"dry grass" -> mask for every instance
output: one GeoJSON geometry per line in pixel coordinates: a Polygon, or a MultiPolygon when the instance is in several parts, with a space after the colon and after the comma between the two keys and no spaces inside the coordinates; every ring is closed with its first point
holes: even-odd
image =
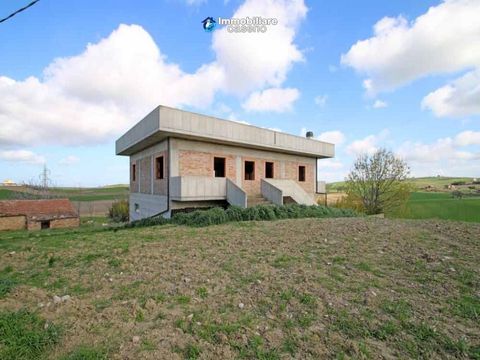
{"type": "MultiPolygon", "coordinates": [[[[0,234],[0,281],[5,280],[9,287],[0,300],[0,312],[9,314],[22,308],[35,312],[41,318],[61,329],[58,341],[43,352],[45,358],[91,359],[107,357],[117,359],[213,359],[248,358],[269,359],[304,358],[480,358],[480,291],[479,278],[480,248],[480,225],[450,222],[349,218],[345,219],[312,219],[238,223],[200,228],[169,226],[108,231],[88,230],[4,233],[0,234]],[[52,296],[70,294],[73,299],[53,305],[52,296]]],[[[0,340],[0,355],[7,345],[0,340]]]]}

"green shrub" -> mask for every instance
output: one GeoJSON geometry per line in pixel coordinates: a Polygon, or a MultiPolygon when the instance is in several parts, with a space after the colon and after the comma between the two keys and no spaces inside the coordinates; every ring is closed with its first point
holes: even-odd
{"type": "Polygon", "coordinates": [[[220,224],[227,222],[228,220],[224,209],[216,207],[208,210],[197,210],[186,215],[187,221],[186,225],[195,226],[200,226],[198,227],[220,224]]]}
{"type": "Polygon", "coordinates": [[[214,208],[207,210],[199,210],[189,213],[178,213],[173,216],[171,222],[179,225],[195,226],[199,227],[220,224],[233,221],[269,221],[278,219],[295,218],[313,218],[336,217],[348,217],[357,216],[356,212],[350,209],[329,208],[329,207],[314,205],[310,206],[294,204],[290,204],[282,206],[261,205],[244,209],[239,207],[233,206],[225,210],[221,208],[214,208]]]}
{"type": "Polygon", "coordinates": [[[245,221],[251,221],[260,220],[259,213],[257,207],[250,207],[252,208],[247,208],[243,210],[242,219],[245,221]]]}
{"type": "Polygon", "coordinates": [[[227,217],[228,221],[242,221],[243,219],[242,214],[243,216],[243,209],[237,206],[230,206],[225,212],[225,213],[227,217]]]}
{"type": "Polygon", "coordinates": [[[298,218],[349,217],[358,216],[354,210],[328,207],[317,205],[310,205],[288,204],[283,206],[269,205],[260,205],[249,208],[241,208],[237,206],[232,206],[224,210],[223,208],[217,207],[206,210],[198,210],[191,212],[179,212],[174,214],[170,220],[160,216],[135,221],[125,225],[126,228],[171,224],[199,227],[222,224],[228,222],[251,221],[270,221],[279,219],[298,218]]]}
{"type": "Polygon", "coordinates": [[[128,223],[124,226],[128,228],[140,227],[153,226],[160,225],[164,225],[169,223],[169,220],[161,216],[154,216],[156,217],[146,218],[128,223]]]}
{"type": "Polygon", "coordinates": [[[258,215],[260,220],[268,221],[271,220],[276,220],[276,216],[274,210],[273,212],[272,206],[264,205],[260,205],[256,207],[258,210],[258,215]]]}
{"type": "Polygon", "coordinates": [[[127,222],[129,219],[129,204],[127,200],[121,200],[113,203],[109,210],[108,214],[109,218],[113,220],[115,222],[127,222]]]}

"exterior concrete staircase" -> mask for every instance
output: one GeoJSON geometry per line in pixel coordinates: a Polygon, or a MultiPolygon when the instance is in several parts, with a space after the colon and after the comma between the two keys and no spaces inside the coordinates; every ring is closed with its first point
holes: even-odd
{"type": "Polygon", "coordinates": [[[247,201],[247,208],[259,205],[272,205],[272,202],[264,198],[263,196],[259,195],[257,196],[248,196],[247,201]]]}
{"type": "Polygon", "coordinates": [[[312,196],[311,196],[296,182],[292,180],[288,180],[272,179],[264,180],[262,179],[263,184],[262,191],[262,195],[266,197],[267,199],[271,199],[273,203],[280,204],[292,202],[295,202],[299,204],[310,205],[314,205],[316,204],[312,196]]]}

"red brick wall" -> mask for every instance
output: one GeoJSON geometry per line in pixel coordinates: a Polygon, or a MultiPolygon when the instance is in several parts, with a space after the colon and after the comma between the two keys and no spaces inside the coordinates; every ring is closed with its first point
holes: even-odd
{"type": "MultiPolygon", "coordinates": [[[[236,156],[217,153],[200,152],[191,150],[181,150],[179,153],[179,176],[185,176],[192,175],[213,177],[213,157],[222,157],[226,158],[226,176],[235,182],[236,178],[236,156]]],[[[280,161],[271,159],[243,156],[241,158],[241,170],[242,188],[246,191],[248,195],[252,196],[261,194],[261,179],[265,179],[265,162],[274,162],[274,179],[282,179],[280,161]],[[255,180],[245,180],[244,165],[245,161],[255,161],[255,180]]],[[[284,179],[289,179],[297,181],[308,193],[314,193],[315,189],[315,168],[314,164],[305,162],[285,161],[285,174],[284,179]],[[305,166],[305,182],[299,182],[298,179],[299,166],[305,166]]]]}
{"type": "Polygon", "coordinates": [[[201,176],[205,176],[214,177],[214,157],[220,157],[225,158],[225,169],[226,177],[234,181],[236,176],[236,157],[231,155],[227,155],[219,153],[213,153],[201,152],[186,150],[179,151],[179,176],[186,176],[190,175],[201,176]]]}
{"type": "Polygon", "coordinates": [[[311,164],[300,162],[286,162],[285,167],[285,175],[287,179],[291,179],[296,181],[307,193],[315,193],[315,166],[311,164]],[[305,181],[300,183],[299,179],[299,166],[305,166],[305,181]]]}

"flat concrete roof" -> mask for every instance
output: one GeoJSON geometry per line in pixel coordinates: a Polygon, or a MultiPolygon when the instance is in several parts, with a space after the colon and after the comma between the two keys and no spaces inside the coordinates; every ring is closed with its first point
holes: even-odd
{"type": "Polygon", "coordinates": [[[116,155],[132,155],[169,137],[179,138],[245,147],[319,158],[327,158],[334,157],[335,148],[333,144],[258,127],[177,109],[164,106],[159,106],[116,141],[116,155]]]}

